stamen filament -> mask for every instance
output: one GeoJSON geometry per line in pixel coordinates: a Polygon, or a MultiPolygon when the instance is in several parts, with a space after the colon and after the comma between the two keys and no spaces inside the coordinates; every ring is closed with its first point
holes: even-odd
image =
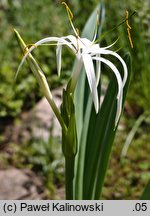
{"type": "Polygon", "coordinates": [[[79,38],[78,32],[75,28],[72,21],[73,17],[73,14],[70,9],[66,2],[62,2],[63,5],[65,5],[68,16],[70,23],[75,34],[77,38],[78,36],[79,38]]]}
{"type": "MultiPolygon", "coordinates": [[[[37,48],[39,46],[55,46],[58,44],[56,43],[46,43],[44,44],[38,44],[40,45],[32,44],[28,44],[24,49],[24,55],[26,55],[31,47],[33,47],[37,48]]],[[[62,45],[64,45],[63,43],[62,45]]]]}

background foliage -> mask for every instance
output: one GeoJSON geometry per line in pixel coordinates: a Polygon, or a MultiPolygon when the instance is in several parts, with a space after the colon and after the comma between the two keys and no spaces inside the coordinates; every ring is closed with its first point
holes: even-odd
{"type": "MultiPolygon", "coordinates": [[[[14,84],[14,78],[16,70],[20,61],[22,57],[14,37],[13,28],[16,28],[22,35],[27,43],[33,43],[43,37],[52,35],[61,36],[65,34],[67,30],[66,19],[64,8],[56,2],[50,0],[36,1],[32,1],[32,8],[30,1],[23,0],[5,1],[4,0],[0,2],[0,68],[0,116],[8,116],[6,115],[14,116],[20,112],[23,106],[28,107],[33,105],[39,96],[39,91],[36,91],[37,87],[37,83],[29,71],[28,67],[23,67],[22,72],[19,77],[16,84],[14,84]],[[8,88],[8,86],[12,86],[12,88],[8,88]],[[38,92],[36,96],[34,92],[38,92]]],[[[36,56],[39,61],[43,63],[42,67],[48,77],[49,83],[54,87],[56,82],[62,82],[55,76],[51,76],[51,74],[56,74],[56,69],[55,60],[54,49],[49,49],[49,47],[45,47],[36,51],[36,56]]],[[[67,65],[68,63],[66,57],[66,62],[64,62],[64,68],[68,69],[67,65]]]]}
{"type": "MultiPolygon", "coordinates": [[[[103,194],[105,198],[125,198],[125,199],[138,197],[149,178],[150,165],[149,161],[150,141],[149,135],[150,131],[149,126],[150,122],[148,118],[143,122],[137,133],[128,155],[120,164],[120,153],[126,136],[134,124],[135,121],[143,112],[150,113],[150,63],[149,59],[150,53],[150,5],[149,0],[122,0],[121,3],[116,0],[103,0],[106,11],[103,33],[107,34],[101,40],[101,46],[107,45],[113,43],[119,36],[119,39],[114,48],[114,50],[122,49],[119,51],[130,51],[132,56],[133,68],[132,79],[125,108],[125,117],[122,119],[123,123],[119,132],[113,152],[103,194]],[[131,35],[135,49],[131,49],[128,38],[125,23],[121,25],[110,33],[107,32],[115,27],[125,19],[125,12],[126,8],[129,12],[129,16],[134,10],[137,13],[128,20],[131,26],[131,35]],[[116,176],[116,166],[118,171],[116,176]]],[[[14,118],[24,110],[26,110],[34,106],[41,96],[37,83],[26,65],[22,68],[15,85],[14,81],[15,73],[22,56],[13,33],[13,28],[15,28],[20,32],[26,43],[33,43],[43,37],[50,36],[61,36],[72,33],[64,7],[61,5],[59,0],[40,0],[32,1],[32,8],[30,0],[1,0],[0,3],[0,124],[0,129],[3,129],[2,118],[10,119],[10,116],[14,118]]],[[[34,51],[36,58],[40,63],[47,77],[51,88],[53,88],[65,82],[69,75],[72,67],[73,57],[68,50],[63,51],[63,72],[60,78],[57,78],[55,52],[55,47],[42,47],[34,51]]],[[[75,0],[67,1],[74,14],[74,23],[80,33],[88,17],[99,1],[97,0],[83,1],[75,0]]],[[[17,156],[14,160],[16,164],[23,159],[23,163],[33,165],[33,169],[37,169],[39,155],[48,148],[47,144],[43,143],[43,150],[37,149],[34,141],[26,145],[23,156],[21,151],[17,150],[17,156]]],[[[61,177],[56,175],[54,169],[50,171],[49,162],[49,157],[50,151],[46,157],[42,157],[40,171],[52,181],[63,181],[61,177]]],[[[51,161],[55,161],[56,154],[52,153],[51,161]]],[[[49,188],[53,188],[50,184],[49,188]]]]}

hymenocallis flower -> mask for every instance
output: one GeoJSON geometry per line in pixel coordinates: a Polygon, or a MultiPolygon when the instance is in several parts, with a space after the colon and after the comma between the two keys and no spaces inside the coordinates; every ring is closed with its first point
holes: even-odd
{"type": "Polygon", "coordinates": [[[123,89],[126,82],[128,73],[126,64],[122,58],[115,52],[109,49],[113,44],[109,46],[105,47],[101,47],[97,42],[96,44],[95,37],[92,41],[86,38],[81,38],[77,30],[74,26],[72,20],[73,16],[69,8],[65,2],[63,3],[66,7],[69,19],[70,22],[75,35],[70,35],[62,37],[47,37],[38,41],[32,46],[27,50],[19,66],[17,73],[17,75],[22,65],[31,52],[40,45],[47,43],[50,45],[56,44],[56,53],[57,65],[58,75],[60,75],[61,69],[61,63],[62,47],[65,46],[69,47],[75,55],[77,60],[75,70],[73,70],[72,75],[70,90],[73,93],[75,89],[78,78],[82,67],[84,66],[88,81],[92,97],[96,112],[97,113],[99,109],[100,105],[100,101],[98,95],[97,87],[100,79],[101,73],[101,63],[106,64],[112,71],[115,75],[117,80],[118,86],[117,101],[116,124],[117,125],[122,109],[122,105],[123,89]],[[120,73],[116,66],[112,62],[105,57],[109,55],[116,57],[120,62],[124,71],[123,77],[121,77],[120,73]],[[96,67],[94,66],[94,62],[96,62],[96,67]]]}

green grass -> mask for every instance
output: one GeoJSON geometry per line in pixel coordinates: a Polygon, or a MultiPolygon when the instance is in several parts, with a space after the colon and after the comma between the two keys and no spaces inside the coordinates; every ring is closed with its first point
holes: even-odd
{"type": "Polygon", "coordinates": [[[150,163],[149,158],[150,146],[149,127],[148,125],[144,125],[137,133],[135,138],[132,142],[127,153],[126,157],[121,159],[120,157],[122,149],[127,133],[128,132],[122,131],[118,131],[116,142],[113,149],[109,167],[105,183],[105,186],[103,192],[103,198],[106,199],[139,199],[143,191],[145,186],[150,178],[150,163]]]}

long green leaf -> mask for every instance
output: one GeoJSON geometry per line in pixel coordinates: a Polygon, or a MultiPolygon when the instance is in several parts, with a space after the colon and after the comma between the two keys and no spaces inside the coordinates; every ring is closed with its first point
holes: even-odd
{"type": "Polygon", "coordinates": [[[150,179],[148,183],[149,184],[147,184],[141,197],[139,198],[142,200],[150,200],[150,179]]]}
{"type": "MultiPolygon", "coordinates": [[[[76,159],[76,169],[75,190],[76,196],[75,194],[75,199],[82,199],[83,197],[83,181],[84,165],[84,161],[86,145],[87,133],[90,116],[92,105],[91,97],[89,97],[89,89],[86,78],[85,77],[85,73],[84,68],[81,72],[80,80],[79,80],[75,95],[76,113],[77,128],[79,145],[78,153],[76,159]]],[[[100,14],[100,23],[102,23],[104,15],[104,8],[102,4],[100,4],[95,10],[92,14],[87,23],[83,31],[82,37],[88,37],[86,38],[92,39],[95,31],[96,17],[97,9],[99,8],[101,13],[100,14]]],[[[100,33],[102,25],[100,25],[99,32],[100,33]]]]}
{"type": "MultiPolygon", "coordinates": [[[[84,199],[93,199],[93,193],[96,177],[97,179],[97,175],[98,165],[99,161],[102,156],[102,140],[105,135],[108,126],[109,126],[111,117],[115,116],[116,110],[115,101],[116,103],[116,89],[113,90],[112,87],[116,85],[109,85],[109,87],[105,96],[101,109],[97,115],[93,112],[91,115],[89,131],[87,141],[85,162],[84,175],[84,199]],[[115,112],[113,116],[112,114],[112,109],[113,111],[115,107],[115,112]],[[111,91],[108,90],[111,89],[111,91]],[[108,123],[109,120],[109,125],[108,123]]],[[[111,123],[111,127],[115,128],[114,127],[115,117],[114,117],[111,123]]],[[[112,81],[110,84],[114,84],[112,81]]]]}
{"type": "MultiPolygon", "coordinates": [[[[78,127],[77,129],[78,135],[78,140],[80,140],[81,136],[82,129],[84,118],[84,116],[88,99],[89,93],[89,88],[86,88],[85,85],[86,85],[85,80],[86,79],[85,72],[84,68],[82,68],[79,79],[77,85],[75,93],[75,97],[76,115],[76,119],[78,127]]],[[[98,4],[98,5],[89,18],[84,28],[82,33],[82,37],[89,38],[87,39],[92,40],[95,33],[97,23],[97,13],[98,9],[100,11],[100,15],[99,20],[100,25],[98,29],[98,35],[100,35],[101,30],[104,17],[104,8],[103,4],[98,4]]],[[[74,64],[75,66],[75,63],[74,64]]]]}
{"type": "MultiPolygon", "coordinates": [[[[114,138],[116,130],[114,130],[115,126],[116,104],[117,84],[114,76],[109,84],[103,103],[100,111],[98,115],[91,113],[90,125],[88,133],[85,162],[84,175],[84,190],[83,195],[84,193],[83,199],[99,199],[101,192],[108,164],[109,159],[114,138]]],[[[130,66],[129,59],[128,55],[125,59],[126,63],[127,61],[129,71],[128,80],[124,89],[124,95],[123,100],[125,100],[126,93],[130,78],[130,66]]]]}

